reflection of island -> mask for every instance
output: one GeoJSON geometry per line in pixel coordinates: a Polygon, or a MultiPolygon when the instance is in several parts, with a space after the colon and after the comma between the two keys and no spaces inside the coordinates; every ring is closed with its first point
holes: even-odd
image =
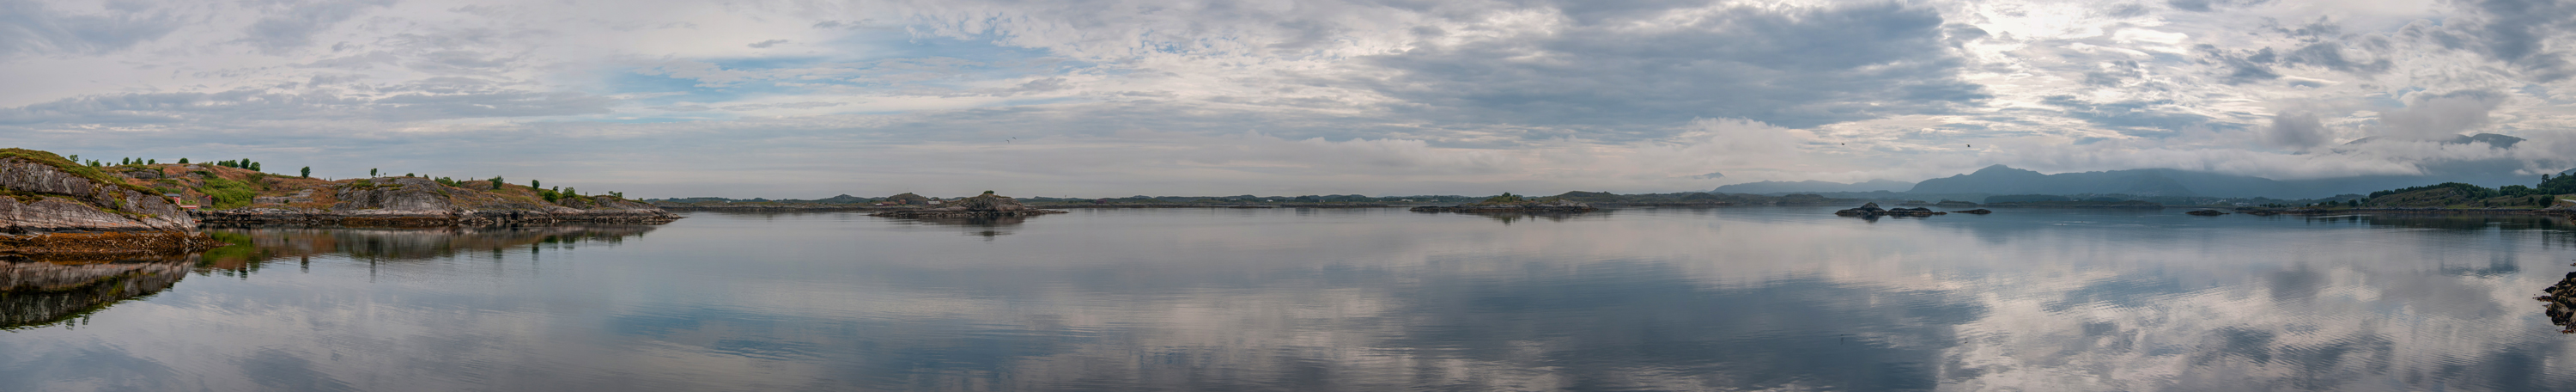
{"type": "Polygon", "coordinates": [[[206,267],[228,270],[246,270],[263,261],[331,254],[344,254],[354,258],[372,260],[416,260],[449,257],[462,252],[511,249],[540,244],[619,243],[627,237],[640,236],[656,227],[647,225],[550,225],[490,227],[460,226],[412,229],[372,228],[244,227],[211,230],[214,237],[234,245],[207,251],[204,256],[206,267]]]}
{"type": "Polygon", "coordinates": [[[1560,222],[1572,219],[1583,218],[1600,219],[1608,217],[1608,211],[1590,213],[1576,212],[1460,212],[1460,214],[1481,216],[1503,222],[1507,225],[1515,222],[1527,220],[1545,220],[1551,222],[1560,222]]]}
{"type": "Polygon", "coordinates": [[[119,260],[34,259],[23,256],[0,255],[0,330],[43,327],[56,324],[103,309],[119,301],[152,295],[170,287],[186,276],[194,257],[181,255],[119,260]]]}
{"type": "Polygon", "coordinates": [[[2576,319],[2576,272],[2570,272],[2558,283],[2544,290],[2544,295],[2535,299],[2545,302],[2544,314],[2550,319],[2552,323],[2563,328],[2562,333],[2576,334],[2576,324],[2571,324],[2572,319],[2576,319]]]}
{"type": "Polygon", "coordinates": [[[901,218],[905,220],[935,225],[952,226],[961,226],[971,229],[967,234],[991,237],[1011,234],[1010,231],[1000,229],[1025,223],[1032,215],[984,215],[982,216],[931,216],[912,218],[901,218]]]}

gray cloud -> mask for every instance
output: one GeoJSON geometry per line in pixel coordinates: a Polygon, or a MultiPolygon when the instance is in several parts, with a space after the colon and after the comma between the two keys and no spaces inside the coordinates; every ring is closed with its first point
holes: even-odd
{"type": "Polygon", "coordinates": [[[2329,140],[2331,133],[2316,114],[2309,112],[2290,112],[2276,115],[2270,127],[2264,129],[2264,140],[2272,146],[2295,149],[2305,149],[2326,144],[2329,140]]]}
{"type": "Polygon", "coordinates": [[[98,54],[125,49],[136,44],[165,36],[179,27],[175,19],[165,12],[144,13],[139,10],[111,7],[108,13],[97,15],[76,15],[56,11],[39,2],[30,0],[0,0],[0,60],[23,54],[67,53],[72,54],[98,54]]]}
{"type": "Polygon", "coordinates": [[[280,54],[312,45],[312,35],[348,19],[369,8],[392,5],[397,0],[323,0],[304,2],[289,0],[277,0],[265,5],[280,10],[247,27],[244,41],[266,53],[280,54]]]}
{"type": "Polygon", "coordinates": [[[2506,95],[2494,92],[2473,90],[2469,91],[2458,91],[2439,95],[2421,94],[2405,107],[2382,112],[2379,119],[2385,130],[2384,135],[2420,139],[2447,138],[2477,127],[2488,125],[2491,121],[2491,113],[2507,99],[2506,95]]]}
{"type": "Polygon", "coordinates": [[[407,121],[462,118],[552,116],[607,113],[614,99],[571,92],[484,91],[439,94],[418,92],[397,94],[378,98],[364,98],[319,92],[291,93],[244,89],[213,93],[139,93],[84,96],[0,110],[0,125],[161,124],[207,123],[201,126],[236,127],[259,121],[303,120],[332,120],[407,121]]]}
{"type": "Polygon", "coordinates": [[[2272,0],[2168,0],[2167,4],[2177,9],[2198,12],[2210,12],[2225,8],[2247,7],[2269,3],[2272,0]]]}
{"type": "Polygon", "coordinates": [[[747,47],[754,48],[769,48],[779,44],[787,43],[790,40],[780,39],[772,39],[753,43],[747,45],[747,47]]]}
{"type": "Polygon", "coordinates": [[[2060,115],[2115,129],[2134,136],[2167,136],[2184,129],[2199,127],[2234,128],[2233,124],[2214,122],[2211,117],[2182,111],[2176,102],[2169,100],[2140,100],[2109,102],[2094,102],[2071,96],[2062,95],[2045,97],[2043,103],[2061,108],[2060,115]]]}
{"type": "Polygon", "coordinates": [[[2235,52],[2222,49],[2212,45],[2203,44],[2196,47],[2211,61],[2216,62],[2226,74],[2222,76],[2229,84],[2237,84],[2268,81],[2280,78],[2280,74],[2274,71],[2270,65],[2279,59],[2271,48],[2262,48],[2258,50],[2235,52]]]}
{"type": "Polygon", "coordinates": [[[1623,24],[1645,16],[1635,2],[1623,6],[1567,6],[1567,15],[1583,23],[1558,31],[1419,48],[1404,53],[1369,57],[1365,62],[1397,73],[1384,79],[1345,80],[1405,101],[1395,110],[1450,121],[1601,125],[1671,123],[1698,117],[1743,117],[1793,128],[1901,114],[1949,113],[1989,97],[1980,86],[1956,79],[1962,62],[1946,50],[1942,17],[1935,10],[1887,4],[1784,10],[1743,7],[1718,10],[1693,23],[1668,29],[1628,29],[1623,24]]]}

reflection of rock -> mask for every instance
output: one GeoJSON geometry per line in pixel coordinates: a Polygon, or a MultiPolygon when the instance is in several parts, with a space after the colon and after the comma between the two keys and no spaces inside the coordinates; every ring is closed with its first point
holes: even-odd
{"type": "Polygon", "coordinates": [[[414,260],[450,257],[461,252],[513,249],[538,244],[618,243],[627,237],[640,236],[657,228],[649,225],[549,225],[545,226],[501,226],[491,227],[459,226],[408,229],[388,228],[311,228],[283,226],[222,228],[210,230],[212,236],[235,245],[207,251],[203,258],[210,268],[240,269],[251,264],[275,259],[338,254],[373,260],[414,260]]]}
{"type": "Polygon", "coordinates": [[[2213,216],[2226,215],[2227,213],[2222,211],[2207,209],[2197,210],[2186,212],[2187,215],[2204,216],[2213,216]]]}
{"type": "Polygon", "coordinates": [[[2576,334],[2576,272],[2569,272],[2563,279],[2556,284],[2544,290],[2545,295],[2534,298],[2546,303],[2544,312],[2553,324],[2565,328],[2560,332],[2565,333],[2576,334]]]}
{"type": "Polygon", "coordinates": [[[1894,216],[1907,217],[1926,217],[1936,215],[1945,215],[1945,212],[1940,212],[1921,207],[1911,208],[1883,209],[1874,203],[1866,203],[1860,207],[1836,211],[1835,214],[1839,216],[1860,217],[1894,216]]]}
{"type": "Polygon", "coordinates": [[[1065,213],[1065,211],[1039,209],[1023,205],[1011,198],[999,196],[989,191],[981,195],[943,203],[940,207],[901,210],[878,213],[870,216],[906,218],[1000,217],[1021,217],[1048,214],[1065,213]]]}
{"type": "Polygon", "coordinates": [[[191,262],[189,256],[168,256],[135,260],[76,260],[34,259],[18,256],[0,256],[0,330],[47,326],[94,312],[120,301],[155,294],[172,286],[186,275],[191,262]]]}
{"type": "Polygon", "coordinates": [[[1954,213],[1975,214],[1991,214],[1992,211],[1985,209],[1971,209],[1973,210],[1957,211],[1950,211],[1954,213]]]}
{"type": "Polygon", "coordinates": [[[1463,214],[1482,216],[1501,221],[1506,224],[1524,220],[1544,220],[1554,222],[1559,222],[1580,217],[1606,218],[1608,212],[1589,213],[1569,212],[1467,212],[1463,214]]]}

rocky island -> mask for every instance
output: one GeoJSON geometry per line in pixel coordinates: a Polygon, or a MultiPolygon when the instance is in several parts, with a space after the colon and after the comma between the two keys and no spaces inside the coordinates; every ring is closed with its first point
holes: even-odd
{"type": "Polygon", "coordinates": [[[8,197],[0,197],[0,254],[62,254],[149,255],[185,252],[215,247],[221,244],[197,230],[198,222],[183,212],[181,207],[154,190],[127,178],[114,176],[48,152],[13,148],[0,150],[0,193],[8,197]]]}
{"type": "Polygon", "coordinates": [[[1588,204],[1559,197],[1525,198],[1522,196],[1507,193],[1478,202],[1451,206],[1425,206],[1408,209],[1417,212],[1458,212],[1481,213],[1567,213],[1595,211],[1595,208],[1588,204]]]}
{"type": "Polygon", "coordinates": [[[933,206],[929,206],[875,213],[870,216],[905,218],[954,218],[977,217],[1015,217],[1065,213],[1067,211],[1039,209],[1026,206],[1009,197],[998,196],[993,191],[987,191],[980,195],[946,202],[933,206]]]}
{"type": "Polygon", "coordinates": [[[1946,215],[1948,212],[1940,212],[1921,207],[1909,208],[1883,209],[1873,202],[1855,208],[1835,211],[1835,215],[1841,216],[1872,218],[1882,216],[1915,217],[1927,217],[1937,215],[1946,215]]]}

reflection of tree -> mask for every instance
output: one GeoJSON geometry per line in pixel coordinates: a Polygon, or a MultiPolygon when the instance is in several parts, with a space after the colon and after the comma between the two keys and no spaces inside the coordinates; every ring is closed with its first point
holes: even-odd
{"type": "Polygon", "coordinates": [[[510,249],[541,244],[564,246],[594,243],[616,244],[628,237],[640,236],[656,227],[647,225],[555,225],[550,226],[478,227],[452,227],[407,229],[385,228],[325,228],[279,227],[229,228],[210,230],[211,235],[232,245],[206,252],[204,266],[217,270],[248,271],[255,269],[260,262],[286,258],[298,258],[329,254],[344,254],[354,258],[384,261],[415,260],[449,257],[462,252],[510,249]]]}
{"type": "Polygon", "coordinates": [[[185,276],[195,256],[177,255],[152,258],[116,260],[36,259],[11,255],[0,255],[0,330],[41,327],[62,323],[105,308],[120,301],[152,295],[172,286],[185,276]]]}
{"type": "Polygon", "coordinates": [[[2313,221],[2331,221],[2340,220],[2364,223],[2371,226],[2388,226],[2410,228],[2457,230],[2487,230],[2491,229],[2514,230],[2557,230],[2576,229],[2567,218],[2533,215],[2474,214],[2452,215],[2422,214],[2368,214],[2309,218],[2313,221]]]}
{"type": "Polygon", "coordinates": [[[2576,334],[2576,272],[2570,272],[2558,283],[2544,290],[2544,296],[2534,298],[2546,303],[2544,310],[2545,315],[2556,325],[2565,328],[2560,332],[2565,333],[2576,334]]]}

